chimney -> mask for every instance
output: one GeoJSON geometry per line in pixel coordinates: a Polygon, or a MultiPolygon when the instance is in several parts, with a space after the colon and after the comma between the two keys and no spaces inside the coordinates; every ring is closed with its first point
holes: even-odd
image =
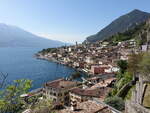
{"type": "Polygon", "coordinates": [[[74,111],[77,109],[77,103],[74,99],[72,102],[71,100],[71,110],[74,111]]]}

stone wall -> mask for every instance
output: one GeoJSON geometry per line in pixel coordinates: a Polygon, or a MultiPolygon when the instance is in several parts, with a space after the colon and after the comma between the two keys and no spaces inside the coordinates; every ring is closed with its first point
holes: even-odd
{"type": "Polygon", "coordinates": [[[150,110],[145,108],[145,107],[142,106],[143,97],[145,90],[146,86],[144,78],[141,76],[139,76],[139,81],[136,82],[136,86],[134,90],[132,91],[132,95],[131,100],[127,101],[126,100],[125,107],[125,113],[150,113],[150,110]]]}
{"type": "Polygon", "coordinates": [[[125,113],[150,113],[150,110],[147,109],[140,105],[141,104],[134,103],[130,101],[126,101],[126,104],[125,107],[126,105],[125,109],[125,113]]]}
{"type": "Polygon", "coordinates": [[[143,77],[139,77],[139,81],[136,82],[136,86],[134,90],[132,92],[132,99],[131,97],[132,101],[132,102],[140,104],[142,104],[143,97],[144,89],[145,91],[145,86],[143,77]]]}

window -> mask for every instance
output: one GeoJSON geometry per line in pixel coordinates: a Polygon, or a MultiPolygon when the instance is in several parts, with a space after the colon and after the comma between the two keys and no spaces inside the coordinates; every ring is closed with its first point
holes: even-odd
{"type": "Polygon", "coordinates": [[[58,93],[58,96],[62,96],[62,93],[58,93]]]}
{"type": "Polygon", "coordinates": [[[53,99],[54,102],[56,102],[56,99],[53,99]]]}
{"type": "Polygon", "coordinates": [[[56,93],[53,93],[54,96],[56,96],[56,93]]]}
{"type": "Polygon", "coordinates": [[[68,92],[65,92],[64,95],[68,95],[68,92]]]}

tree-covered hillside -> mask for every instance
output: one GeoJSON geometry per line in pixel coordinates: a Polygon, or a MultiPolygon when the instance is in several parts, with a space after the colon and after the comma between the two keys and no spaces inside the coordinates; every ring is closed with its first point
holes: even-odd
{"type": "Polygon", "coordinates": [[[122,33],[126,31],[126,30],[133,29],[135,26],[144,22],[150,18],[150,13],[147,13],[136,9],[129,13],[120,17],[112,22],[112,23],[107,26],[99,32],[95,34],[88,37],[87,37],[86,41],[91,42],[95,42],[97,41],[106,39],[111,36],[118,33],[122,33]]]}

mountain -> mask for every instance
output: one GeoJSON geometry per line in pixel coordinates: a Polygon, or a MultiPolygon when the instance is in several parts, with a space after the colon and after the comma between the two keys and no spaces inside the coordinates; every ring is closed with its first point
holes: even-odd
{"type": "Polygon", "coordinates": [[[121,33],[125,31],[133,28],[137,25],[149,19],[147,18],[150,18],[150,13],[144,12],[136,9],[134,10],[129,13],[122,16],[121,16],[115,20],[103,29],[97,33],[86,38],[86,41],[89,42],[95,42],[97,41],[106,39],[111,36],[117,33],[121,33]]]}
{"type": "Polygon", "coordinates": [[[65,43],[59,41],[51,40],[38,36],[35,35],[22,29],[18,27],[4,24],[0,23],[0,47],[40,47],[44,48],[51,47],[56,47],[65,45],[65,43]]]}

